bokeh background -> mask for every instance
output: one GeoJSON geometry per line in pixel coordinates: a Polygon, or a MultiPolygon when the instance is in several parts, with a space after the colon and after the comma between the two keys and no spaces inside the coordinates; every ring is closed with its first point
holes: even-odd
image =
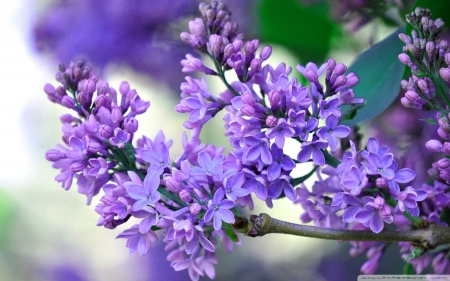
{"type": "MultiPolygon", "coordinates": [[[[114,239],[123,229],[108,230],[95,225],[98,217],[94,210],[97,200],[90,206],[86,206],[85,197],[78,194],[75,187],[65,192],[54,179],[57,173],[44,158],[45,152],[61,140],[59,116],[67,111],[49,102],[42,89],[46,82],[54,83],[57,62],[63,62],[67,65],[71,59],[84,58],[93,64],[96,71],[116,89],[122,80],[127,80],[151,105],[148,113],[140,117],[140,133],[152,137],[161,129],[174,140],[173,159],[180,154],[182,125],[185,117],[174,112],[179,86],[184,79],[179,62],[190,49],[179,40],[178,34],[187,28],[187,22],[196,15],[199,0],[59,0],[17,0],[3,3],[0,12],[0,77],[2,92],[0,100],[0,130],[2,134],[0,145],[0,280],[49,280],[53,281],[128,280],[189,280],[187,272],[174,272],[167,261],[163,243],[157,243],[146,256],[128,255],[124,240],[114,239]]],[[[298,63],[305,64],[311,60],[319,64],[330,57],[349,65],[360,53],[392,32],[402,23],[399,13],[408,9],[415,1],[384,1],[256,0],[252,1],[226,0],[247,39],[261,38],[261,45],[270,44],[274,47],[270,63],[277,64],[283,61],[295,68],[298,63]],[[376,2],[383,2],[385,6],[370,6],[376,2]]],[[[356,280],[365,257],[348,257],[349,243],[274,235],[258,238],[243,237],[243,244],[230,255],[219,247],[219,264],[216,268],[216,280],[356,280]]],[[[297,222],[303,210],[287,201],[279,200],[271,211],[259,203],[253,213],[266,212],[279,219],[297,222]]],[[[402,262],[394,245],[389,249],[382,261],[378,273],[399,274],[402,269],[402,262]]],[[[202,141],[227,146],[227,140],[221,136],[223,127],[220,116],[205,129],[202,141]]],[[[385,129],[386,124],[379,119],[365,124],[365,130],[375,132],[385,129]]],[[[217,80],[207,79],[212,92],[218,93],[222,89],[217,80]]]]}

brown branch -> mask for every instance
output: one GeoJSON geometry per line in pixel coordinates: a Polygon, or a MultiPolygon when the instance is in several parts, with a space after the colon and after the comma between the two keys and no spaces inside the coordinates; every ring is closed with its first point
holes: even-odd
{"type": "Polygon", "coordinates": [[[450,244],[450,228],[433,224],[430,225],[426,228],[408,231],[383,231],[379,233],[375,233],[371,231],[347,230],[334,229],[310,226],[291,223],[275,219],[264,213],[258,216],[252,215],[250,219],[250,227],[246,235],[253,237],[263,236],[270,233],[275,233],[286,234],[332,240],[355,241],[371,241],[394,242],[406,241],[411,242],[415,245],[420,246],[426,249],[432,249],[440,245],[446,244],[450,244]]]}

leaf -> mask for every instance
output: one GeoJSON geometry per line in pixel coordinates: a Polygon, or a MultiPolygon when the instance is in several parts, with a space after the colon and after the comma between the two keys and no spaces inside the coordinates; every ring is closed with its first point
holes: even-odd
{"type": "Polygon", "coordinates": [[[280,44],[288,49],[304,62],[309,61],[321,64],[324,60],[326,55],[329,51],[332,35],[336,34],[339,27],[332,22],[329,17],[328,6],[326,2],[316,4],[307,6],[302,6],[301,1],[295,0],[262,0],[259,7],[260,27],[260,36],[262,40],[280,44]]]}
{"type": "Polygon", "coordinates": [[[235,243],[239,242],[238,241],[238,238],[234,231],[231,229],[225,229],[225,232],[230,239],[235,243]]]}
{"type": "Polygon", "coordinates": [[[423,119],[418,119],[420,120],[428,123],[433,125],[437,125],[438,123],[437,121],[431,118],[425,118],[423,119]]]}
{"type": "MultiPolygon", "coordinates": [[[[365,106],[359,109],[353,119],[348,121],[344,121],[343,124],[351,126],[363,121],[373,118],[388,108],[391,103],[397,98],[400,88],[400,83],[404,69],[404,65],[398,60],[398,54],[402,53],[403,42],[399,40],[398,34],[404,32],[405,26],[398,29],[386,38],[373,46],[359,56],[349,68],[347,72],[354,72],[359,77],[360,81],[353,89],[357,98],[361,97],[365,98],[365,106]]],[[[349,107],[343,107],[344,109],[349,107]]]]}

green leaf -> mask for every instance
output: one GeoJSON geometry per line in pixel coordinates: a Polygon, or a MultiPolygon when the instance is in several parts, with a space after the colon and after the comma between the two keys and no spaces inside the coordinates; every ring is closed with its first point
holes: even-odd
{"type": "Polygon", "coordinates": [[[448,208],[444,208],[440,215],[440,219],[441,221],[446,223],[450,225],[450,209],[448,208]]]}
{"type": "Polygon", "coordinates": [[[231,229],[225,229],[225,232],[230,239],[235,243],[239,242],[238,241],[238,238],[234,231],[231,229]]]}
{"type": "Polygon", "coordinates": [[[404,271],[404,275],[408,275],[412,274],[412,264],[408,263],[405,265],[405,267],[403,273],[404,271]]]}
{"type": "Polygon", "coordinates": [[[431,118],[425,118],[423,119],[418,119],[420,120],[428,123],[434,125],[438,124],[439,123],[435,120],[431,118]]]}
{"type": "Polygon", "coordinates": [[[405,258],[405,261],[408,261],[415,258],[419,257],[425,253],[425,250],[422,248],[415,248],[411,251],[410,255],[405,258]]]}
{"type": "Polygon", "coordinates": [[[295,0],[262,0],[259,9],[260,23],[260,36],[262,40],[280,44],[288,49],[304,62],[308,62],[323,63],[325,57],[329,51],[332,35],[337,33],[339,27],[330,20],[329,15],[328,6],[326,2],[316,4],[307,6],[302,6],[301,1],[295,0]]]}
{"type": "MultiPolygon", "coordinates": [[[[373,118],[388,108],[391,103],[397,98],[400,88],[400,83],[404,69],[404,65],[398,60],[398,56],[402,51],[403,42],[399,41],[398,34],[404,31],[404,25],[380,42],[374,45],[358,57],[353,64],[349,67],[348,72],[354,72],[359,78],[361,82],[353,88],[356,97],[364,97],[366,105],[358,110],[355,116],[352,120],[342,122],[345,124],[351,126],[363,121],[373,118]]],[[[343,107],[343,111],[349,107],[343,107]]]]}

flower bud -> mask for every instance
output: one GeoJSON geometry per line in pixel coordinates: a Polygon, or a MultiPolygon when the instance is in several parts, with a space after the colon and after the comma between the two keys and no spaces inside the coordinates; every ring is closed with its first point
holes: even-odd
{"type": "Polygon", "coordinates": [[[264,61],[268,59],[271,55],[272,51],[272,47],[267,45],[265,46],[261,49],[260,54],[259,56],[262,61],[264,61]]]}
{"type": "Polygon", "coordinates": [[[66,107],[70,109],[74,108],[75,104],[75,102],[73,98],[68,96],[64,96],[61,101],[61,104],[66,107]]]}
{"type": "Polygon", "coordinates": [[[441,68],[439,71],[439,73],[442,79],[446,82],[450,82],[450,69],[448,68],[441,68]]]}
{"type": "Polygon", "coordinates": [[[346,72],[347,68],[347,66],[342,63],[338,63],[334,69],[334,73],[337,75],[342,75],[346,72]]]}
{"type": "Polygon", "coordinates": [[[440,169],[446,169],[450,167],[450,160],[446,158],[443,158],[438,161],[437,160],[437,165],[439,168],[440,169]]]}
{"type": "Polygon", "coordinates": [[[377,196],[374,200],[374,206],[377,210],[378,209],[382,208],[385,204],[385,200],[381,196],[377,196]]]}
{"type": "Polygon", "coordinates": [[[101,137],[105,138],[109,138],[113,136],[113,130],[110,126],[102,124],[99,128],[99,133],[101,137]]]}
{"type": "Polygon", "coordinates": [[[103,149],[103,145],[99,143],[95,142],[90,142],[87,146],[87,150],[90,152],[95,153],[99,152],[103,149]]]}
{"type": "Polygon", "coordinates": [[[179,196],[182,201],[188,203],[186,202],[190,202],[192,199],[191,195],[190,195],[189,191],[188,191],[184,189],[179,192],[179,196]]]}
{"type": "Polygon", "coordinates": [[[266,125],[270,127],[275,127],[277,123],[277,121],[276,117],[275,117],[271,115],[267,117],[266,120],[266,125]]]}
{"type": "Polygon", "coordinates": [[[133,117],[126,117],[124,120],[124,128],[128,133],[133,134],[137,131],[138,127],[138,121],[133,117]]]}
{"type": "Polygon", "coordinates": [[[114,123],[120,123],[118,122],[122,121],[123,117],[122,113],[121,108],[117,106],[113,106],[111,114],[111,118],[114,123]]]}
{"type": "Polygon", "coordinates": [[[381,177],[379,178],[377,178],[376,181],[376,186],[379,188],[386,188],[388,186],[387,181],[385,178],[381,177]]]}
{"type": "Polygon", "coordinates": [[[411,63],[411,59],[410,58],[407,54],[403,53],[402,53],[398,55],[398,57],[401,63],[407,65],[410,63],[411,63]]]}
{"type": "Polygon", "coordinates": [[[122,82],[121,83],[119,87],[119,92],[123,95],[125,96],[130,90],[130,86],[128,82],[124,81],[122,82]]]}
{"type": "Polygon", "coordinates": [[[255,103],[255,99],[253,95],[249,92],[244,92],[246,93],[242,94],[241,98],[242,102],[249,105],[253,105],[255,103]]]}
{"type": "Polygon", "coordinates": [[[79,162],[75,162],[70,165],[70,168],[71,172],[75,173],[78,172],[82,171],[87,167],[86,163],[88,163],[85,161],[81,161],[79,162]]]}
{"type": "Polygon", "coordinates": [[[427,141],[426,146],[428,149],[434,152],[440,152],[442,148],[442,145],[440,141],[434,139],[430,139],[432,140],[427,141]]]}
{"type": "Polygon", "coordinates": [[[199,214],[201,210],[201,205],[196,202],[192,204],[189,208],[190,213],[194,215],[198,215],[199,214]]]}
{"type": "Polygon", "coordinates": [[[65,156],[60,150],[56,149],[51,149],[45,153],[45,158],[49,161],[54,162],[59,160],[63,158],[65,158],[65,156]]]}
{"type": "Polygon", "coordinates": [[[271,90],[268,94],[268,98],[270,103],[272,107],[276,107],[280,101],[281,99],[280,95],[277,91],[273,90],[271,90]]]}
{"type": "Polygon", "coordinates": [[[254,116],[255,110],[253,107],[247,104],[244,104],[240,109],[241,112],[245,115],[250,117],[254,116]]]}
{"type": "Polygon", "coordinates": [[[450,140],[450,134],[447,132],[441,127],[439,127],[437,131],[440,137],[445,140],[450,140]]]}

